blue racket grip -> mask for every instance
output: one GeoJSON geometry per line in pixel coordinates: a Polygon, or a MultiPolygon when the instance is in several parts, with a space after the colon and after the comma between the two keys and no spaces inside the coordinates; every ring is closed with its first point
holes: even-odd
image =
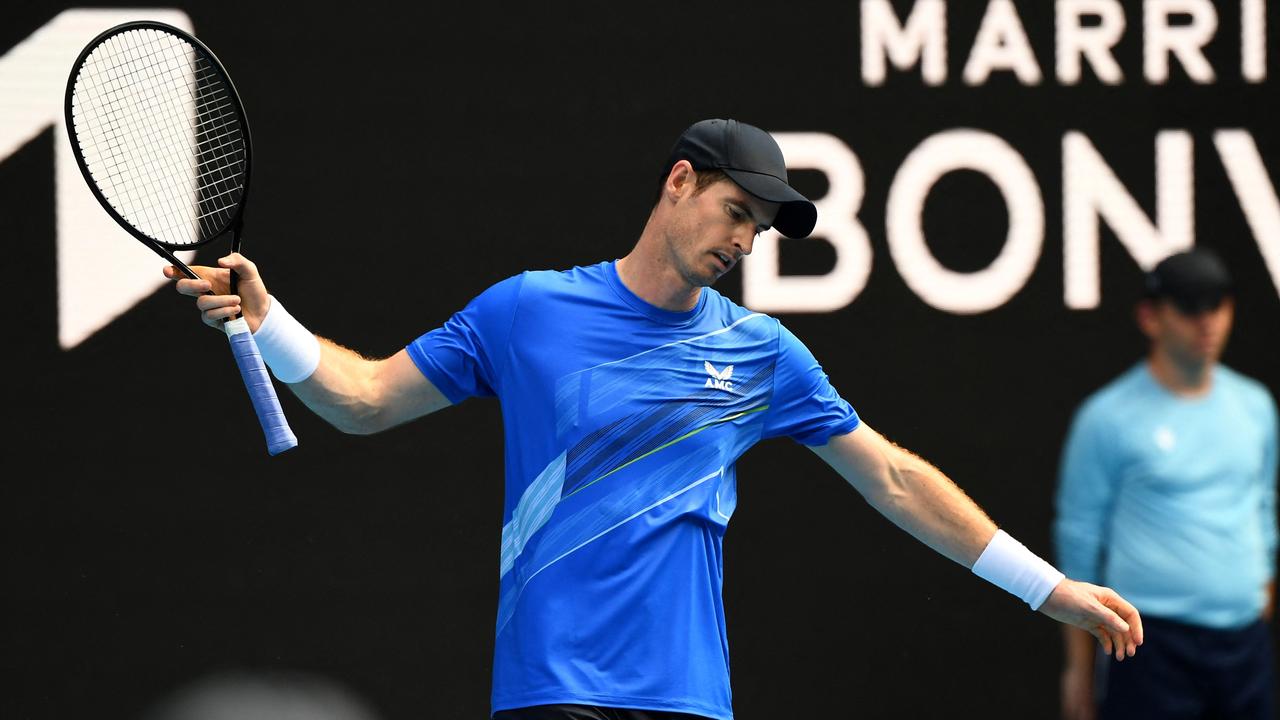
{"type": "Polygon", "coordinates": [[[224,327],[243,380],[251,398],[253,406],[265,433],[269,454],[273,456],[292,448],[299,444],[289,426],[282,410],[271,379],[246,321],[242,318],[226,321],[224,327]]]}

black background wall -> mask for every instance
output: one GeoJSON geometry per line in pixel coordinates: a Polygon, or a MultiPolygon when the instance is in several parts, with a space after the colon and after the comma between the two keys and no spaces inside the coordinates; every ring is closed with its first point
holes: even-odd
{"type": "MultiPolygon", "coordinates": [[[[1212,143],[1217,128],[1249,129],[1270,172],[1280,172],[1274,83],[1241,80],[1239,4],[1219,3],[1219,31],[1205,52],[1219,74],[1214,84],[1194,84],[1175,61],[1167,84],[1142,79],[1142,5],[1124,2],[1128,28],[1114,52],[1127,80],[1109,87],[1087,72],[1076,86],[1055,80],[1052,4],[1016,3],[1045,80],[1025,87],[1005,71],[972,88],[960,76],[986,3],[948,3],[949,78],[927,87],[918,69],[890,71],[883,87],[862,82],[858,2],[433,4],[321,3],[292,6],[201,1],[180,6],[229,69],[250,115],[257,157],[244,246],[277,296],[314,331],[370,355],[388,355],[446,318],[486,285],[527,268],[562,268],[625,255],[645,222],[659,166],[678,132],[701,117],[735,117],[775,132],[829,132],[857,152],[867,179],[859,216],[875,253],[868,284],[851,305],[832,313],[780,313],[870,425],[941,466],[1011,534],[1047,557],[1057,457],[1075,403],[1139,359],[1145,345],[1130,319],[1142,268],[1103,223],[1100,305],[1074,310],[1063,304],[1062,143],[1066,131],[1085,132],[1149,217],[1155,215],[1154,144],[1157,131],[1185,129],[1194,141],[1195,239],[1224,254],[1239,280],[1238,325],[1224,361],[1277,390],[1279,296],[1212,143]],[[889,254],[884,217],[888,189],[905,156],[928,136],[959,127],[1001,136],[1033,169],[1045,207],[1044,247],[1025,287],[991,311],[963,316],[932,308],[907,287],[889,254]]],[[[221,337],[199,323],[191,302],[164,287],[73,348],[59,347],[52,129],[0,162],[0,231],[6,258],[6,478],[0,482],[0,556],[4,601],[0,716],[11,718],[136,718],[167,693],[212,673],[302,671],[338,681],[385,718],[484,718],[488,705],[501,509],[501,427],[497,403],[474,401],[375,437],[345,437],[283,396],[300,448],[270,459],[221,337]]],[[[726,542],[726,596],[737,715],[743,717],[1054,717],[1061,650],[1057,625],[894,528],[804,447],[778,440],[753,449],[739,465],[740,503],[726,542]]],[[[946,267],[971,273],[999,256],[1009,224],[1000,192],[978,172],[953,172],[937,183],[924,210],[928,246],[946,267]]],[[[0,10],[0,49],[12,48],[66,7],[28,2],[0,10]]],[[[784,272],[824,273],[835,260],[829,246],[817,239],[784,243],[784,272]]],[[[797,172],[797,183],[818,197],[826,190],[821,174],[797,172]]],[[[741,301],[741,276],[735,273],[718,289],[741,301]]],[[[196,257],[210,264],[225,244],[196,257]]]]}

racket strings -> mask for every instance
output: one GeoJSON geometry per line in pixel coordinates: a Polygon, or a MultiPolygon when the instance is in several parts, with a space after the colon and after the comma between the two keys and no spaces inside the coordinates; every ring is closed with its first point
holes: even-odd
{"type": "MultiPolygon", "coordinates": [[[[107,179],[121,181],[121,189],[130,195],[125,199],[130,200],[148,187],[162,186],[168,181],[173,179],[174,170],[181,172],[185,169],[175,165],[175,158],[181,158],[182,154],[172,155],[156,155],[165,159],[164,167],[167,172],[163,178],[135,175],[128,172],[130,162],[136,160],[137,155],[127,146],[122,150],[121,143],[108,141],[111,154],[112,172],[107,179]]],[[[135,133],[146,132],[156,144],[156,151],[172,152],[177,134],[172,125],[162,132],[158,131],[151,117],[157,95],[141,95],[147,102],[134,117],[122,117],[115,107],[109,105],[108,119],[114,123],[123,123],[127,131],[135,133]],[[158,145],[159,141],[166,141],[163,146],[158,145]]],[[[135,58],[135,67],[117,66],[109,69],[109,81],[118,85],[123,82],[136,82],[155,67],[155,48],[143,58],[135,58]],[[139,64],[145,61],[152,61],[145,65],[139,64]]],[[[140,206],[135,204],[136,216],[148,218],[154,225],[156,213],[161,209],[151,204],[140,206]]],[[[172,198],[162,197],[166,219],[172,220],[174,215],[180,216],[181,212],[172,198]]],[[[150,82],[138,83],[138,92],[153,92],[150,82]]],[[[112,89],[108,89],[109,100],[114,103],[119,100],[119,93],[112,89]]],[[[118,49],[119,43],[114,37],[111,42],[118,49]]],[[[103,100],[100,89],[97,98],[103,100]]]]}
{"type": "MultiPolygon", "coordinates": [[[[115,67],[108,80],[115,83],[132,82],[145,99],[133,117],[125,118],[113,107],[108,119],[118,124],[123,122],[126,130],[133,133],[145,132],[149,134],[158,156],[163,158],[164,176],[139,176],[122,172],[121,165],[127,170],[129,162],[137,160],[137,152],[121,152],[120,143],[111,143],[113,171],[107,179],[120,180],[127,204],[143,194],[168,185],[175,179],[175,173],[189,173],[194,167],[181,151],[182,131],[173,123],[157,123],[154,115],[159,108],[155,99],[167,97],[156,93],[151,76],[157,66],[155,40],[149,44],[151,51],[143,57],[133,56],[134,67],[126,68],[122,75],[120,66],[115,67]],[[185,161],[185,165],[176,164],[185,161]]],[[[163,207],[157,207],[154,203],[139,205],[133,202],[138,217],[155,226],[160,218],[170,222],[185,215],[177,200],[161,195],[163,207]],[[163,212],[163,219],[157,216],[163,212]]],[[[115,102],[119,100],[119,93],[107,90],[108,100],[115,102]]],[[[118,47],[120,43],[116,40],[113,44],[118,47]]],[[[97,98],[103,99],[100,90],[97,98]]],[[[186,107],[188,115],[192,108],[186,107]]]]}
{"type": "MultiPolygon", "coordinates": [[[[138,82],[155,68],[155,62],[144,65],[108,67],[108,87],[104,90],[99,87],[96,97],[110,102],[108,119],[118,130],[122,124],[126,132],[137,134],[147,133],[153,143],[154,159],[157,164],[162,162],[165,173],[162,178],[154,172],[147,174],[131,172],[138,160],[137,148],[110,133],[107,140],[111,152],[112,172],[106,179],[119,182],[123,202],[116,207],[124,214],[132,208],[131,214],[155,227],[160,216],[169,221],[181,216],[181,209],[174,198],[155,193],[175,179],[175,174],[185,170],[178,164],[181,154],[172,154],[177,134],[172,126],[160,130],[152,116],[156,112],[155,101],[160,96],[155,94],[150,81],[138,82]],[[137,83],[138,98],[146,98],[133,116],[122,114],[116,106],[121,99],[119,89],[125,82],[137,83]],[[139,204],[136,199],[144,196],[152,192],[151,203],[139,204]],[[155,200],[161,201],[163,207],[156,205],[155,200]]],[[[143,58],[135,58],[139,63],[154,59],[154,51],[143,58]]],[[[119,43],[114,37],[110,42],[118,49],[119,43]]]]}
{"type": "MultiPolygon", "coordinates": [[[[153,71],[160,62],[171,61],[172,57],[162,56],[157,62],[155,55],[166,48],[157,48],[157,39],[166,36],[155,32],[153,37],[146,45],[148,52],[142,56],[134,55],[135,65],[124,77],[117,73],[116,79],[136,84],[141,92],[150,93],[147,104],[142,107],[145,128],[158,136],[170,139],[170,144],[161,150],[174,154],[165,165],[167,173],[162,180],[172,180],[174,170],[191,172],[195,170],[188,154],[173,146],[175,136],[173,123],[157,125],[153,120],[155,112],[161,109],[155,100],[162,99],[169,101],[167,109],[172,111],[175,95],[171,92],[158,92],[152,77],[148,77],[148,71],[153,71]],[[174,158],[188,161],[185,168],[174,166],[174,158]]],[[[195,92],[195,111],[197,118],[197,138],[208,131],[199,129],[205,125],[225,126],[226,122],[218,123],[225,115],[225,109],[228,104],[219,97],[220,81],[212,92],[204,91],[200,86],[207,86],[211,78],[216,80],[216,75],[207,67],[202,58],[197,58],[196,84],[187,83],[186,90],[195,92]],[[206,107],[211,101],[218,101],[217,105],[206,107]]],[[[212,164],[212,169],[197,175],[196,193],[203,193],[212,180],[224,179],[226,166],[216,148],[211,148],[206,152],[201,152],[197,159],[212,164]]],[[[215,211],[199,212],[197,219],[201,221],[201,230],[207,233],[211,230],[208,219],[216,215],[215,211]]],[[[171,64],[165,70],[183,70],[182,66],[171,64]]],[[[192,104],[188,103],[183,109],[189,115],[192,111],[192,104]]],[[[171,81],[168,88],[161,89],[167,91],[176,89],[171,81]]],[[[173,198],[165,198],[172,208],[173,198]]],[[[154,211],[154,207],[143,208],[144,214],[147,209],[154,211]]],[[[220,186],[219,191],[223,195],[227,194],[220,186]]],[[[196,148],[198,152],[202,143],[198,142],[196,148]]],[[[172,219],[172,213],[165,218],[172,219]]],[[[171,73],[170,80],[176,79],[171,73]]]]}
{"type": "Polygon", "coordinates": [[[247,176],[247,149],[243,121],[228,84],[206,55],[182,39],[156,29],[135,29],[109,37],[87,56],[78,72],[72,91],[73,133],[86,167],[102,195],[129,224],[150,237],[171,246],[195,245],[221,233],[235,216],[247,176]]]}

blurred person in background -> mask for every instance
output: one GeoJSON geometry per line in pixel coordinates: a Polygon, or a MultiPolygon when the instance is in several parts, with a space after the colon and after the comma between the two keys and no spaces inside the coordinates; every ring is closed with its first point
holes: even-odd
{"type": "Polygon", "coordinates": [[[1277,411],[1266,386],[1219,363],[1235,312],[1231,276],[1221,259],[1210,250],[1197,249],[1168,256],[1146,275],[1145,294],[1136,307],[1136,323],[1149,340],[1148,356],[1085,400],[1077,410],[1062,454],[1054,533],[1059,568],[1069,576],[1113,587],[1140,609],[1147,632],[1143,653],[1122,665],[1096,653],[1090,635],[1064,626],[1065,662],[1061,683],[1063,717],[1075,720],[1098,718],[1274,718],[1273,652],[1269,623],[1273,607],[1276,542],[1277,411]]]}

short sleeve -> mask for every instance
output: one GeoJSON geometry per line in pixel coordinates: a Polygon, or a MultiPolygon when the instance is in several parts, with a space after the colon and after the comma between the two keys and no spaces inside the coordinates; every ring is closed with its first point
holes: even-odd
{"type": "Polygon", "coordinates": [[[826,444],[831,437],[854,431],[860,422],[855,410],[840,396],[811,352],[794,334],[779,323],[779,342],[774,384],[774,392],[766,415],[763,438],[787,436],[805,445],[818,446],[826,444]]]}
{"type": "Polygon", "coordinates": [[[523,273],[496,283],[477,296],[443,325],[420,336],[405,348],[420,372],[455,405],[466,398],[495,396],[500,392],[501,378],[520,291],[524,277],[523,273]]]}

